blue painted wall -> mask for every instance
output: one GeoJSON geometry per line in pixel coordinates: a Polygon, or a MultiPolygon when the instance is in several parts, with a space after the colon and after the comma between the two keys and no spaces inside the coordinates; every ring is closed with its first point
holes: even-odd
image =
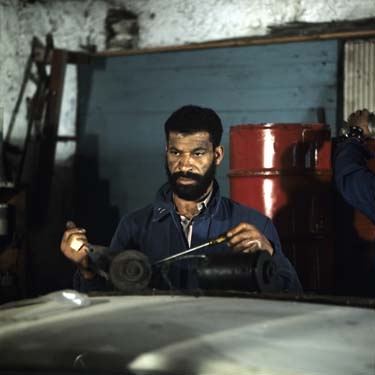
{"type": "MultiPolygon", "coordinates": [[[[225,160],[218,171],[218,179],[224,194],[229,196],[229,181],[227,175],[229,167],[229,130],[232,125],[271,122],[281,123],[285,122],[308,123],[317,122],[317,107],[325,108],[327,122],[335,133],[338,41],[327,41],[224,48],[103,58],[96,58],[91,65],[80,67],[80,100],[78,124],[80,131],[79,155],[82,161],[80,171],[81,181],[86,181],[88,189],[97,190],[96,177],[104,184],[109,206],[117,208],[120,215],[145,205],[153,198],[158,187],[165,181],[164,162],[164,141],[163,124],[171,112],[184,104],[196,104],[213,108],[221,117],[225,128],[223,142],[226,152],[225,160]]],[[[96,207],[86,207],[100,216],[96,207]]]]}

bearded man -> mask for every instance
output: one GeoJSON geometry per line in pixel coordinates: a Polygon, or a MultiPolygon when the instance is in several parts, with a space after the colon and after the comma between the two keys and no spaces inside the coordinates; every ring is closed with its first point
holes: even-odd
{"type": "MultiPolygon", "coordinates": [[[[280,291],[300,293],[302,289],[295,270],[282,251],[277,232],[271,220],[259,212],[221,196],[218,184],[215,179],[215,171],[223,159],[225,149],[220,145],[223,128],[219,117],[212,109],[190,105],[179,108],[165,122],[166,152],[166,170],[169,182],[160,188],[153,203],[122,218],[107,251],[113,254],[129,249],[136,249],[144,253],[152,263],[173,255],[181,251],[201,244],[225,234],[226,241],[202,252],[218,253],[266,251],[270,254],[278,269],[279,287],[280,291]]],[[[65,256],[77,264],[78,268],[75,279],[75,288],[84,292],[95,290],[102,290],[106,288],[105,280],[87,268],[87,251],[89,247],[84,228],[72,228],[65,231],[61,243],[61,250],[65,256]],[[77,252],[76,243],[81,244],[77,252]]],[[[154,274],[151,287],[158,289],[167,289],[171,285],[178,289],[193,289],[199,287],[197,277],[194,271],[194,262],[185,261],[174,262],[168,272],[169,283],[160,275],[154,274]]]]}

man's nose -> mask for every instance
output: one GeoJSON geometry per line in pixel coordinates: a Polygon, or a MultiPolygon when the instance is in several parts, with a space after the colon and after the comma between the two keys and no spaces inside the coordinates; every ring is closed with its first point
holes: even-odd
{"type": "Polygon", "coordinates": [[[186,170],[190,170],[192,166],[191,163],[191,159],[190,154],[182,154],[179,160],[179,166],[180,170],[184,171],[186,170]]]}

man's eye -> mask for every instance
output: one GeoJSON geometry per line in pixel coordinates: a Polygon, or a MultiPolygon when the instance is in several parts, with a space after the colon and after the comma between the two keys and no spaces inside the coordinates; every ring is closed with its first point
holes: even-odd
{"type": "Polygon", "coordinates": [[[178,156],[179,154],[179,152],[175,150],[170,150],[169,153],[174,156],[178,156]]]}
{"type": "Polygon", "coordinates": [[[204,154],[204,152],[202,151],[196,151],[198,152],[194,152],[194,156],[199,157],[203,156],[204,154]]]}

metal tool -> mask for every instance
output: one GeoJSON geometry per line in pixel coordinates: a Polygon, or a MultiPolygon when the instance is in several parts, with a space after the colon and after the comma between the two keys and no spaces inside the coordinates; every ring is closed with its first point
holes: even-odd
{"type": "MultiPolygon", "coordinates": [[[[227,239],[226,235],[221,235],[202,244],[157,261],[152,264],[146,255],[137,250],[126,250],[115,255],[108,254],[106,247],[89,244],[87,244],[88,248],[87,252],[89,260],[89,268],[93,271],[111,282],[118,290],[125,291],[141,290],[146,288],[150,281],[153,273],[152,266],[159,265],[174,260],[204,247],[211,246],[222,243],[227,239]]],[[[71,228],[75,223],[68,223],[71,228]]]]}
{"type": "Polygon", "coordinates": [[[214,239],[208,241],[202,244],[186,250],[160,260],[153,263],[155,265],[156,265],[170,261],[174,259],[193,252],[204,247],[211,246],[222,243],[223,242],[227,239],[226,235],[222,235],[214,239]]]}
{"type": "MultiPolygon", "coordinates": [[[[270,253],[260,250],[255,252],[237,254],[233,253],[214,253],[200,256],[200,261],[195,264],[197,277],[200,287],[205,289],[239,290],[269,292],[278,291],[278,271],[270,253]]],[[[116,290],[125,292],[143,290],[149,286],[154,272],[160,271],[172,290],[173,286],[167,275],[169,268],[168,262],[181,259],[186,255],[202,248],[222,243],[228,239],[224,234],[216,238],[199,245],[151,263],[148,257],[143,253],[137,250],[126,250],[115,255],[108,254],[106,247],[91,245],[87,251],[90,269],[112,283],[116,290]],[[161,264],[166,265],[159,270],[152,268],[161,264]]]]}
{"type": "Polygon", "coordinates": [[[206,256],[196,265],[196,271],[199,287],[204,290],[224,290],[274,292],[280,290],[277,265],[274,261],[272,257],[267,251],[257,250],[258,251],[246,253],[242,252],[238,253],[213,253],[206,256]]]}

